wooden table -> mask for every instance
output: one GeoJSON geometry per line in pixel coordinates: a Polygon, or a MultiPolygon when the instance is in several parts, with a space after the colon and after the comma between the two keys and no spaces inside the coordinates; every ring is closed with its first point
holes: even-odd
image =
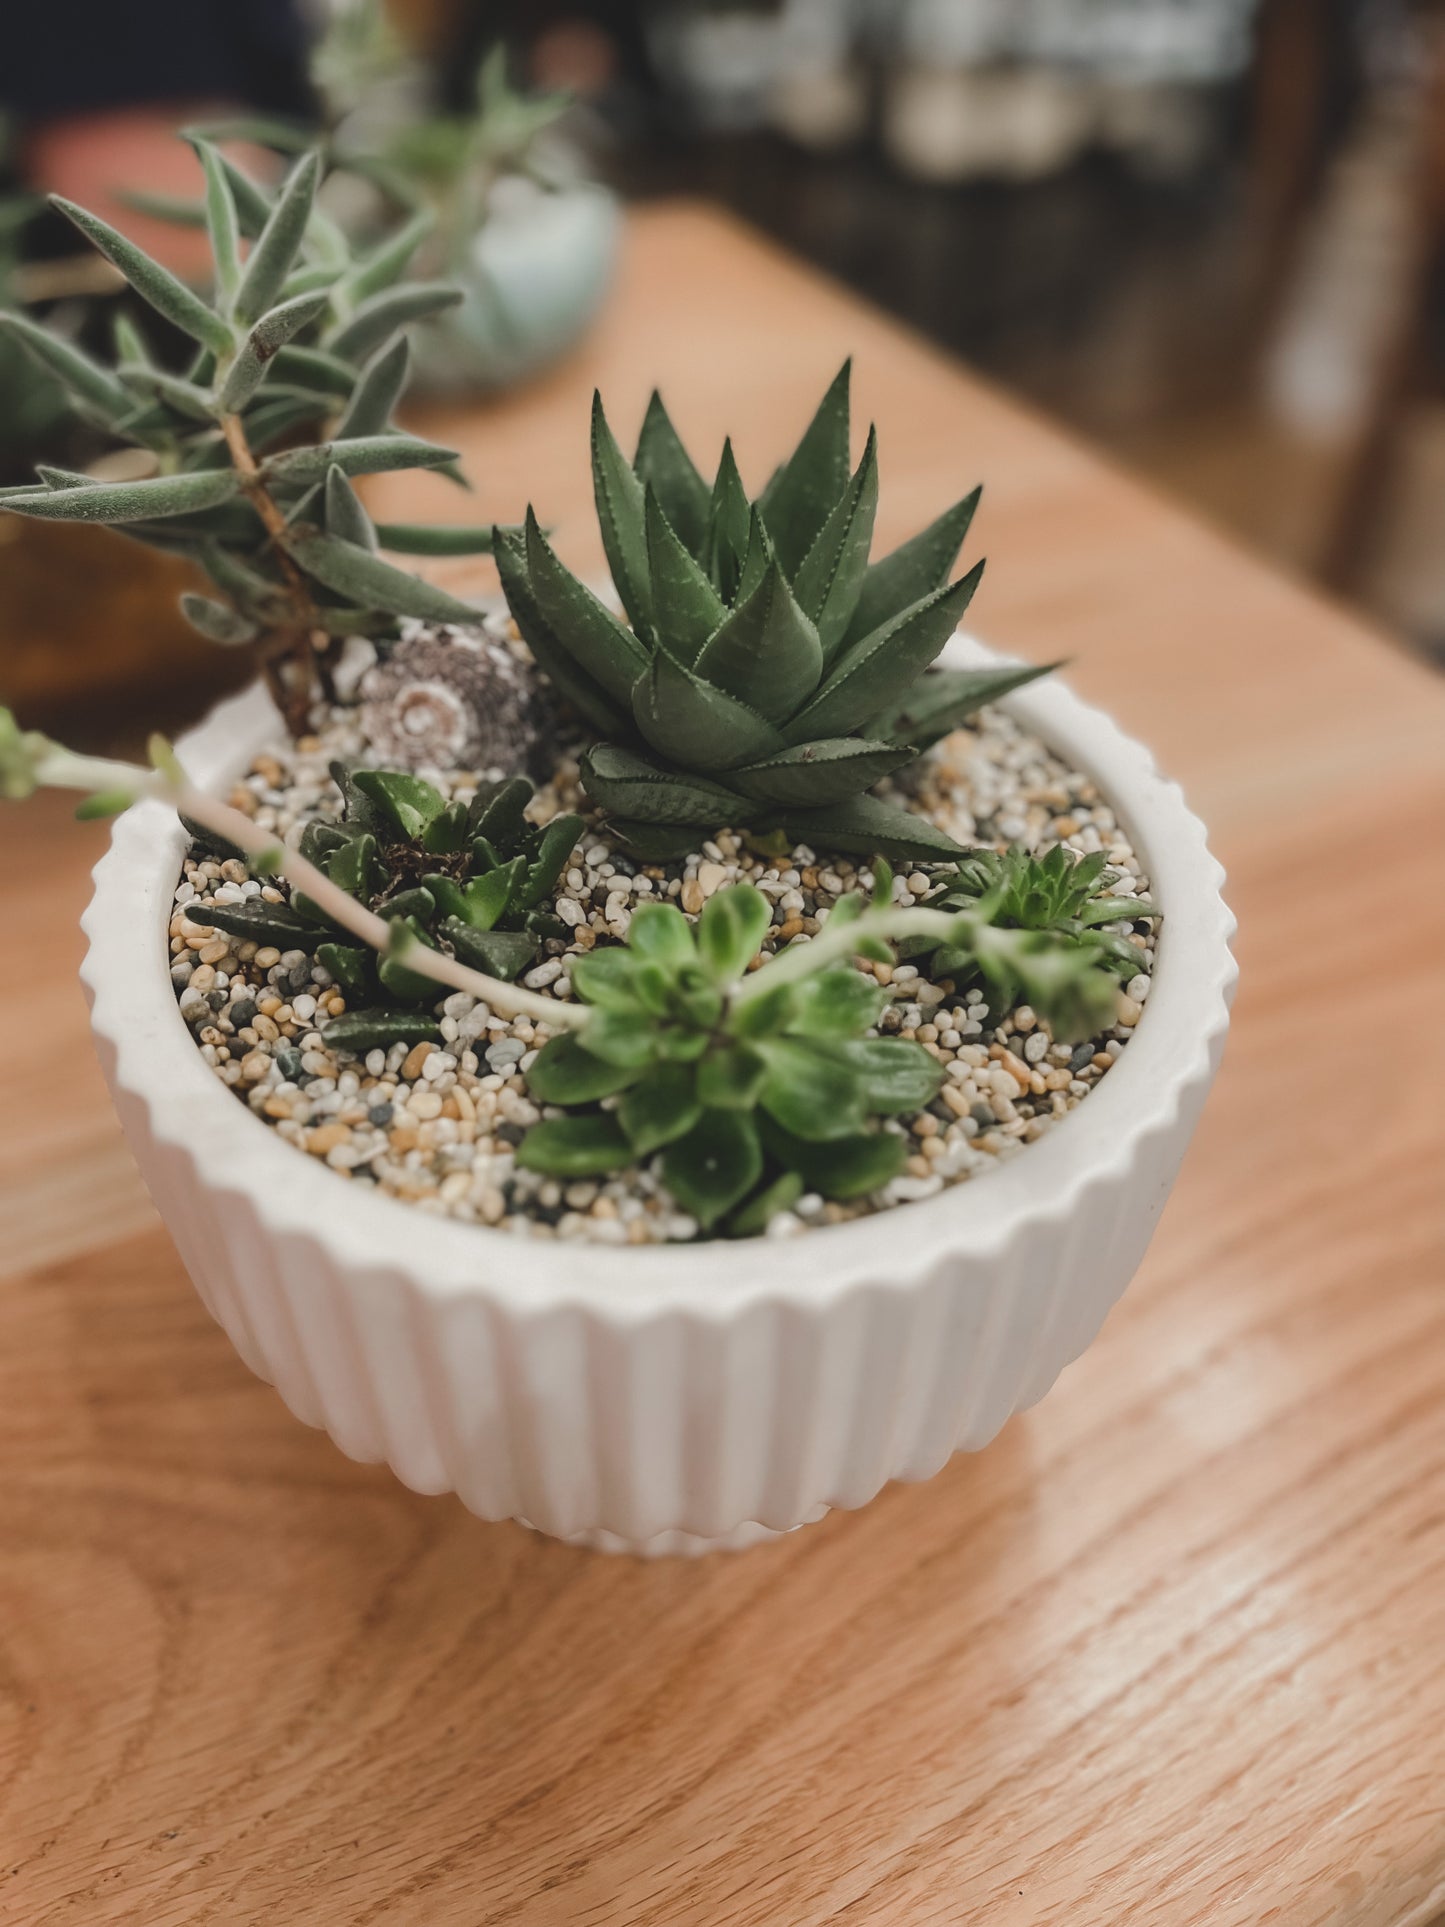
{"type": "Polygon", "coordinates": [[[919,1927],[986,1920],[988,1927],[1425,1927],[1445,1914],[1445,1297],[1440,1284],[1442,690],[1391,648],[714,213],[673,206],[634,220],[616,303],[588,348],[539,388],[457,422],[486,514],[515,515],[532,489],[576,562],[596,562],[585,511],[586,400],[596,380],[629,434],[655,375],[704,451],[730,427],[753,479],[782,452],[845,351],[882,433],[884,538],[916,525],[981,475],[988,487],[977,531],[992,560],[976,623],[1005,648],[1075,658],[1074,680],[1150,741],[1210,821],[1241,920],[1239,1022],[1219,1089],[1147,1265],[1091,1353],[985,1453],[766,1549],[696,1564],[607,1561],[414,1495],[294,1422],[206,1319],[131,1172],[90,1058],[71,970],[95,837],[46,804],[5,826],[1,1160],[8,1271],[0,1306],[0,1921],[183,1927],[414,1927],[919,1927]]]}

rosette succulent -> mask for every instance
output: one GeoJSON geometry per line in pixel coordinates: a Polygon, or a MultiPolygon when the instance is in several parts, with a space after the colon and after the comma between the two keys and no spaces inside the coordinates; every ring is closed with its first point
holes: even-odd
{"type": "Polygon", "coordinates": [[[472,607],[383,558],[382,550],[405,555],[461,555],[490,549],[490,529],[373,524],[352,487],[354,477],[386,470],[436,467],[456,474],[454,452],[400,432],[391,420],[408,375],[407,325],[452,306],[461,296],[450,286],[402,279],[428,223],[419,216],[359,257],[316,200],[322,165],[315,153],[303,156],[274,193],[264,189],[199,136],[193,142],[206,174],[205,214],[214,263],[213,288],[203,297],[95,215],[55,196],[53,203],[116,266],[142,298],[195,348],[184,374],[170,371],[128,317],[118,323],[113,366],[104,364],[22,314],[0,314],[0,329],[66,386],[84,417],[142,452],[147,473],[120,482],[43,466],[37,484],[0,491],[0,507],[34,518],[102,524],[193,561],[210,576],[216,595],[186,594],[182,605],[193,628],[216,644],[254,646],[294,731],[304,726],[310,701],[343,639],[353,635],[394,639],[403,616],[463,624],[476,618],[472,607]]]}
{"type": "Polygon", "coordinates": [[[971,851],[923,900],[925,907],[949,913],[975,912],[990,925],[1020,935],[1007,945],[957,945],[928,935],[905,938],[899,944],[899,956],[921,963],[931,978],[984,986],[999,1009],[1026,999],[1081,1036],[1110,1022],[1113,1000],[1110,978],[1128,978],[1148,968],[1147,954],[1108,925],[1159,918],[1161,912],[1145,898],[1109,894],[1110,876],[1103,853],[1078,856],[1059,843],[1042,858],[1014,845],[1004,854],[988,848],[971,851]]]}
{"type": "Polygon", "coordinates": [[[961,855],[961,847],[921,816],[869,794],[876,783],[913,760],[980,706],[1046,672],[1038,668],[956,671],[931,668],[972,598],[983,563],[954,582],[949,578],[978,501],[977,489],[890,555],[869,560],[878,491],[877,437],[871,432],[857,470],[850,468],[849,367],[833,383],[798,446],[755,503],[748,500],[729,444],[709,488],[654,394],[632,463],[622,455],[598,397],[593,406],[592,463],[597,510],[612,577],[629,620],[623,621],[562,565],[530,510],[524,530],[496,532],[498,566],[514,617],[539,664],[599,738],[582,762],[587,792],[612,816],[616,831],[646,856],[676,855],[724,826],[776,833],[823,848],[917,860],[961,855]]]}
{"type": "MultiPolygon", "coordinates": [[[[356,768],[334,763],[331,772],[344,800],[340,820],[311,820],[301,834],[298,851],[338,888],[383,919],[402,925],[416,944],[444,951],[490,977],[510,982],[534,961],[546,937],[565,937],[566,927],[552,914],[556,884],[583,826],[576,815],[557,815],[540,828],[524,814],[534,792],[523,778],[482,786],[469,803],[448,802],[432,784],[408,772],[356,768]]],[[[288,902],[188,903],[188,919],[267,946],[315,955],[355,1008],[327,1028],[331,1042],[369,1049],[373,1043],[434,1034],[431,1025],[417,1031],[414,1013],[398,1030],[391,1005],[428,1005],[438,997],[437,982],[401,960],[403,941],[381,956],[358,943],[305,894],[295,891],[288,902]]]]}

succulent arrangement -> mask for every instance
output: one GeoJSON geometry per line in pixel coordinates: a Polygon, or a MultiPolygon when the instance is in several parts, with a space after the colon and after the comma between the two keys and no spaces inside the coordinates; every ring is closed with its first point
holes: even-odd
{"type": "Polygon", "coordinates": [[[728,443],[710,488],[683,447],[659,397],[653,396],[632,463],[625,460],[597,397],[592,422],[592,467],[598,518],[614,583],[629,620],[623,622],[560,562],[532,510],[519,531],[497,531],[496,556],[513,615],[538,662],[599,738],[582,762],[587,794],[609,813],[613,831],[646,856],[676,855],[724,826],[779,834],[779,841],[921,861],[963,854],[960,845],[919,815],[868,794],[984,704],[1046,672],[1038,668],[954,672],[931,668],[973,597],[983,565],[950,582],[951,571],[978,502],[977,489],[886,558],[869,560],[879,484],[876,436],[871,432],[858,469],[850,470],[850,368],[844,365],[794,452],[755,502],[749,502],[728,443]]]}
{"type": "MultiPolygon", "coordinates": [[[[481,786],[469,803],[449,802],[431,783],[407,771],[347,767],[337,762],[331,772],[343,800],[340,818],[309,821],[297,848],[333,885],[384,921],[399,923],[419,947],[443,950],[490,977],[510,982],[535,960],[544,939],[566,934],[552,907],[557,880],[583,829],[580,817],[563,814],[538,827],[526,818],[533,786],[522,778],[481,786]]],[[[317,899],[297,890],[289,902],[195,903],[190,920],[252,941],[314,955],[356,1007],[351,1031],[392,1032],[384,1041],[415,1034],[414,1015],[385,1007],[435,1000],[435,981],[394,956],[356,946],[317,899]]]]}
{"type": "Polygon", "coordinates": [[[98,217],[57,197],[53,201],[170,326],[195,345],[184,374],[169,373],[154,345],[126,318],[117,323],[114,362],[104,364],[17,312],[0,316],[0,327],[67,387],[84,417],[143,453],[149,472],[137,480],[108,481],[51,467],[39,468],[37,485],[0,490],[0,508],[41,519],[102,524],[193,561],[210,576],[215,595],[186,594],[182,605],[193,627],[211,642],[254,647],[293,733],[300,732],[347,636],[394,638],[404,617],[466,624],[475,610],[383,556],[476,554],[491,549],[490,529],[373,524],[352,486],[356,477],[387,470],[435,467],[456,476],[454,452],[398,431],[391,418],[408,376],[407,325],[452,306],[460,297],[450,286],[404,279],[427,222],[419,217],[359,257],[316,199],[323,169],[316,153],[303,155],[274,193],[260,186],[207,140],[193,139],[206,179],[205,217],[214,263],[214,288],[205,299],[98,217]]]}

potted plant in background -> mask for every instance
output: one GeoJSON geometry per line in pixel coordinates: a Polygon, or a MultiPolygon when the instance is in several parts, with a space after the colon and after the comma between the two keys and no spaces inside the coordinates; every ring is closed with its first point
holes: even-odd
{"type": "MultiPolygon", "coordinates": [[[[486,687],[451,685],[455,731],[385,730],[405,702],[411,647],[467,648],[475,614],[378,554],[486,546],[487,536],[375,529],[350,485],[353,474],[451,459],[389,427],[401,352],[386,337],[440,290],[357,289],[358,269],[308,213],[316,167],[303,161],[272,202],[204,145],[219,297],[202,305],[78,215],[144,293],[198,339],[190,378],[156,380],[139,422],[166,442],[163,475],[115,491],[55,472],[2,505],[28,515],[113,518],[198,554],[218,592],[189,611],[204,633],[257,649],[269,681],[144,769],[90,762],[5,722],[0,761],[8,793],[61,782],[120,819],[86,921],[96,1036],[128,1134],[201,1294],[253,1366],[355,1457],[387,1459],[407,1482],[590,1544],[655,1551],[741,1543],[930,1471],[1040,1394],[1095,1330],[1143,1252],[1219,1057],[1233,977],[1227,916],[1200,826],[1138,748],[1058,686],[949,637],[979,572],[950,581],[971,498],[888,557],[871,557],[876,443],[852,467],[846,370],[770,487],[750,503],[729,449],[706,483],[655,400],[629,463],[597,407],[592,449],[599,515],[626,621],[563,568],[536,518],[492,534],[520,637],[493,618],[486,687]],[[326,442],[275,452],[266,427],[332,397],[342,412],[326,442]],[[355,634],[380,657],[353,685],[345,659],[355,634]],[[410,769],[378,744],[417,743],[410,769]]],[[[121,377],[20,331],[67,381],[119,409],[121,377]]]]}

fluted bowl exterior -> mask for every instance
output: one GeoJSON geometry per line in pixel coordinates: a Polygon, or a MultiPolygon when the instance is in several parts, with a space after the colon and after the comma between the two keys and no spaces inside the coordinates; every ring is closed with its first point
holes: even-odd
{"type": "MultiPolygon", "coordinates": [[[[956,1451],[985,1446],[1011,1414],[1035,1402],[1090,1342],[1138,1267],[1179,1168],[1222,1053],[1235,977],[1222,873],[1181,793],[1109,719],[1053,680],[1011,696],[1005,707],[1096,781],[1139,851],[1164,918],[1149,1001],[1133,1040],[1106,1080],[1042,1140],[994,1171],[921,1202],[783,1240],[630,1249],[536,1241],[432,1216],[343,1179],[276,1136],[213,1077],[180,1018],[169,977],[166,929],[186,836],[160,804],[144,804],[118,820],[83,923],[90,943],[83,971],[97,1046],[124,1130],[198,1293],[252,1370],[275,1386],[292,1412],[360,1461],[383,1462],[420,1493],[454,1492],[483,1519],[516,1519],[573,1542],[646,1553],[738,1546],[871,1499],[889,1479],[927,1479],[956,1451]]],[[[211,785],[234,778],[277,724],[263,691],[228,701],[179,747],[191,774],[211,785]]],[[[996,661],[961,636],[946,661],[996,661]]]]}

